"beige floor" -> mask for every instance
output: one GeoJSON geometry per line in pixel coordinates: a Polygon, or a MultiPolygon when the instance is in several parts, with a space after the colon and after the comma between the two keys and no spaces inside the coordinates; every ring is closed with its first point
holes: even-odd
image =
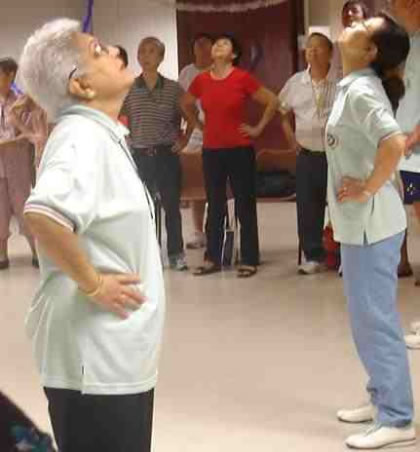
{"type": "MultiPolygon", "coordinates": [[[[155,452],[336,452],[345,450],[341,440],[359,428],[338,424],[333,416],[337,408],[357,404],[364,399],[365,377],[355,354],[350,337],[341,281],[334,273],[305,277],[296,275],[295,209],[293,204],[259,205],[262,256],[264,263],[259,274],[250,280],[239,281],[231,271],[202,278],[166,271],[168,302],[167,326],[156,405],[154,447],[155,452]]],[[[22,238],[13,236],[11,240],[12,269],[0,274],[1,311],[0,318],[0,387],[26,409],[43,428],[49,428],[45,402],[33,364],[29,344],[24,335],[23,326],[24,315],[37,282],[37,272],[30,267],[29,253],[22,238]]],[[[415,288],[411,277],[400,284],[400,304],[405,327],[416,314],[420,317],[419,290],[415,288]]],[[[420,351],[411,354],[414,388],[417,406],[420,402],[420,351]]],[[[412,256],[420,256],[420,236],[411,243],[412,256]]],[[[200,252],[192,252],[189,256],[191,263],[199,263],[200,252]]],[[[189,229],[187,214],[186,236],[189,229]]]]}

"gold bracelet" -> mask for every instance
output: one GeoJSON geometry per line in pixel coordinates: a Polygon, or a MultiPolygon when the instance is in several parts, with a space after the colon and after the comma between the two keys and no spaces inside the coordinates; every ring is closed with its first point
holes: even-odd
{"type": "Polygon", "coordinates": [[[103,279],[102,275],[98,274],[98,283],[97,287],[93,290],[89,292],[84,291],[81,289],[80,289],[86,296],[91,297],[93,298],[99,294],[102,288],[103,284],[103,279]]]}

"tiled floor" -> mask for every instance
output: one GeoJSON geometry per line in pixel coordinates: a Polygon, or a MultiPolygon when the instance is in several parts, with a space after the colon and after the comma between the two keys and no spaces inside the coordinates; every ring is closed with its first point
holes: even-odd
{"type": "MultiPolygon", "coordinates": [[[[238,280],[232,271],[200,278],[187,274],[166,272],[168,303],[167,327],[156,403],[154,441],[154,452],[336,452],[346,450],[341,440],[359,427],[342,425],[335,421],[335,409],[363,402],[365,377],[354,351],[350,336],[341,280],[333,273],[304,277],[296,275],[295,205],[291,204],[265,204],[259,206],[261,243],[263,264],[258,275],[250,280],[238,280]]],[[[1,388],[18,402],[44,428],[49,428],[45,402],[33,364],[29,344],[23,333],[23,318],[37,282],[37,272],[30,267],[29,253],[22,238],[14,236],[11,240],[12,269],[0,274],[1,311],[0,316],[0,335],[1,388]]],[[[420,288],[415,288],[412,278],[400,282],[400,306],[405,327],[416,314],[420,319],[420,288]]],[[[410,353],[416,402],[420,404],[420,352],[410,353]]],[[[420,260],[420,236],[412,239],[410,248],[414,263],[420,260]]],[[[190,263],[199,263],[201,252],[190,252],[190,263]]],[[[186,237],[189,229],[189,214],[184,211],[186,220],[186,237]]]]}

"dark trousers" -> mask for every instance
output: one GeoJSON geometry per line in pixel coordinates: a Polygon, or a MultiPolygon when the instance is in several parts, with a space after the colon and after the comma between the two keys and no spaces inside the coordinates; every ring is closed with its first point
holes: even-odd
{"type": "Polygon", "coordinates": [[[133,149],[133,157],[138,169],[139,174],[153,197],[159,194],[163,208],[165,212],[165,221],[167,236],[167,248],[169,257],[176,257],[183,254],[184,248],[182,233],[182,222],[180,208],[181,180],[181,168],[179,156],[171,151],[171,146],[160,146],[149,154],[143,150],[137,149],[133,149]]]}
{"type": "Polygon", "coordinates": [[[253,147],[239,147],[231,149],[203,149],[203,170],[208,204],[207,247],[206,257],[214,263],[220,264],[221,262],[226,206],[226,195],[227,181],[229,181],[235,200],[235,210],[240,223],[240,234],[241,262],[246,265],[259,265],[259,247],[256,202],[256,172],[255,153],[253,147]]]}
{"type": "Polygon", "coordinates": [[[50,417],[56,441],[61,452],[150,452],[151,446],[154,391],[131,395],[84,395],[77,391],[58,389],[44,388],[48,399],[50,417]]]}
{"type": "Polygon", "coordinates": [[[327,191],[327,162],[325,152],[313,152],[303,149],[299,154],[297,158],[296,175],[296,194],[298,225],[298,236],[307,261],[315,261],[320,262],[325,259],[325,251],[323,245],[323,232],[325,216],[325,211],[327,191]]]}

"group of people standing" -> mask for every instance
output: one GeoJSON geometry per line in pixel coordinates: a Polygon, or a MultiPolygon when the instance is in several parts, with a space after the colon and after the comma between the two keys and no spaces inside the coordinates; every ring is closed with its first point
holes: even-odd
{"type": "MultiPolygon", "coordinates": [[[[418,88],[418,33],[420,29],[420,0],[393,0],[390,6],[406,30],[385,13],[367,19],[362,1],[346,1],[343,17],[351,17],[338,42],[341,58],[336,83],[331,68],[334,46],[327,37],[316,32],[308,38],[306,53],[309,69],[292,77],[277,97],[246,72],[236,67],[241,49],[231,35],[197,38],[193,48],[205,46],[211,51],[212,67],[201,64],[182,90],[179,84],[160,75],[158,69],[166,50],[158,38],[146,38],[139,45],[139,60],[144,72],[136,79],[115,47],[103,45],[96,37],[81,32],[79,23],[66,19],[51,21],[28,38],[19,64],[25,90],[56,122],[40,163],[37,182],[25,206],[26,223],[38,242],[42,282],[26,320],[49,406],[50,417],[60,452],[133,452],[150,451],[154,392],[164,318],[165,300],[160,252],[155,233],[153,196],[159,192],[167,217],[169,263],[176,270],[186,269],[179,212],[180,169],[179,153],[195,135],[203,150],[203,164],[208,206],[205,261],[194,273],[204,275],[219,271],[227,179],[231,185],[242,230],[240,278],[255,275],[259,261],[258,233],[255,200],[255,156],[252,144],[279,108],[287,138],[298,153],[297,184],[299,236],[307,259],[301,273],[315,273],[324,260],[321,243],[326,199],[336,240],[341,243],[344,290],[348,301],[352,331],[358,354],[369,376],[368,403],[355,409],[341,410],[336,415],[343,422],[374,422],[366,432],[348,437],[345,444],[358,450],[412,445],[416,440],[412,391],[407,353],[396,305],[397,271],[406,224],[405,211],[393,178],[403,155],[414,154],[419,141],[418,88]],[[246,124],[244,102],[251,98],[265,107],[259,124],[246,124]],[[295,113],[296,133],[292,130],[288,114],[295,113]],[[407,59],[404,85],[400,69],[407,59]],[[183,115],[189,127],[184,131],[180,124],[183,115]]],[[[412,176],[409,187],[417,183],[412,176]]]]}
{"type": "Polygon", "coordinates": [[[194,270],[194,275],[207,275],[221,270],[224,223],[226,212],[226,189],[228,180],[235,199],[235,210],[241,225],[241,264],[238,268],[238,277],[248,277],[256,274],[259,261],[259,246],[256,205],[255,166],[255,154],[251,140],[260,135],[276,111],[278,102],[275,95],[264,87],[248,73],[237,67],[241,56],[240,45],[233,36],[227,34],[214,37],[204,34],[195,36],[192,46],[196,61],[181,72],[179,83],[165,78],[157,70],[164,58],[165,48],[163,43],[155,37],[144,38],[139,45],[138,58],[142,71],[126,98],[121,113],[121,119],[129,128],[132,153],[140,174],[152,194],[159,194],[165,212],[169,266],[177,270],[186,270],[180,210],[181,174],[179,152],[202,152],[204,180],[207,199],[194,202],[192,206],[195,234],[194,240],[186,247],[197,248],[206,245],[204,264],[194,270]],[[246,102],[250,98],[263,105],[264,111],[260,122],[255,126],[246,125],[246,102]],[[207,223],[204,227],[204,213],[206,201],[208,205],[207,223]],[[184,131],[181,127],[182,115],[188,125],[184,131]]]}

